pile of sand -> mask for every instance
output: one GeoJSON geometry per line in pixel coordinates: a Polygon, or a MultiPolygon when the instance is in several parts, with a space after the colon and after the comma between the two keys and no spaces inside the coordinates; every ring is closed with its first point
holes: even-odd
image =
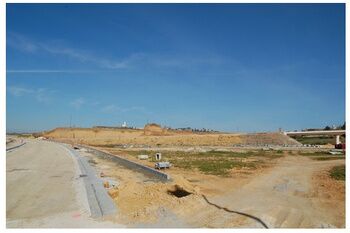
{"type": "Polygon", "coordinates": [[[201,201],[200,188],[192,184],[181,175],[174,175],[171,182],[155,182],[145,183],[140,180],[141,177],[136,175],[133,171],[123,168],[119,169],[106,169],[105,172],[107,177],[117,177],[121,184],[116,188],[108,189],[108,193],[112,197],[119,209],[118,220],[124,224],[147,223],[155,223],[165,214],[167,210],[177,210],[180,212],[185,209],[188,204],[196,205],[201,201]],[[180,198],[170,193],[176,190],[182,190],[188,193],[188,195],[180,198]]]}
{"type": "Polygon", "coordinates": [[[162,128],[160,125],[153,123],[149,124],[146,124],[144,128],[144,135],[149,136],[161,136],[168,135],[167,129],[166,128],[162,128]]]}

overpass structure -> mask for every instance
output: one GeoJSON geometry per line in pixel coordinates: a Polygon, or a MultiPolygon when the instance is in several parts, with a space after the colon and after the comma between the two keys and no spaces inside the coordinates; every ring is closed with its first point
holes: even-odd
{"type": "Polygon", "coordinates": [[[292,136],[301,136],[318,135],[325,135],[329,136],[333,135],[336,136],[336,144],[340,144],[340,136],[346,134],[346,130],[318,130],[314,131],[294,131],[284,132],[285,135],[292,136]]]}

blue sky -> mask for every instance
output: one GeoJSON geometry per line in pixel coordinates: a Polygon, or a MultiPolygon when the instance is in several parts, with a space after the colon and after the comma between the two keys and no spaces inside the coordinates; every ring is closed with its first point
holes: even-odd
{"type": "Polygon", "coordinates": [[[124,121],[133,126],[141,127],[148,122],[156,122],[166,126],[181,127],[207,128],[225,131],[276,131],[279,127],[288,130],[343,124],[345,117],[345,4],[224,4],[215,5],[201,4],[70,4],[7,4],[7,131],[30,131],[45,130],[69,125],[72,118],[72,125],[83,127],[98,125],[119,125],[124,121]]]}

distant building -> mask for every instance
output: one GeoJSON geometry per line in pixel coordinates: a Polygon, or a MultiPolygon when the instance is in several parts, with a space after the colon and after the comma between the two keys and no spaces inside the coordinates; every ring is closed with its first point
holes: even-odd
{"type": "Polygon", "coordinates": [[[127,123],[124,121],[122,125],[123,128],[126,128],[127,127],[127,123]]]}

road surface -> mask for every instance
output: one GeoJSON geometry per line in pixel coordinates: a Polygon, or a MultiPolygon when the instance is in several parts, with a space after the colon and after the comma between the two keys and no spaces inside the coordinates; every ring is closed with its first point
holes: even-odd
{"type": "Polygon", "coordinates": [[[90,217],[90,210],[83,181],[79,176],[79,167],[77,162],[71,154],[62,146],[56,143],[37,140],[26,140],[26,144],[18,148],[7,153],[6,162],[6,206],[7,228],[30,227],[52,227],[56,228],[61,227],[65,228],[78,227],[123,227],[110,221],[95,220],[90,217]]]}

